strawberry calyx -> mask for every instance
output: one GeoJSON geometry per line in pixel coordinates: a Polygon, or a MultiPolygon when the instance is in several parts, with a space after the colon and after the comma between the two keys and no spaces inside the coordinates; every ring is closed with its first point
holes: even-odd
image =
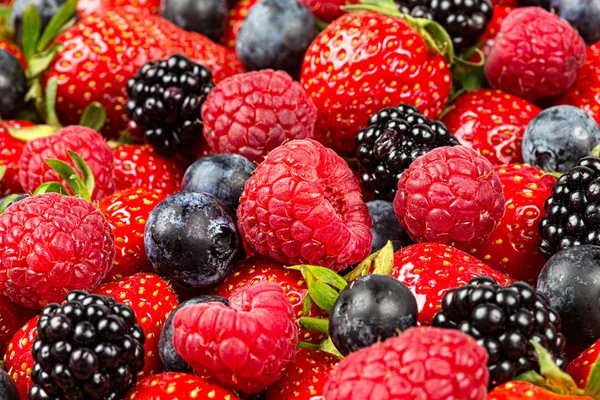
{"type": "MultiPolygon", "coordinates": [[[[69,149],[68,153],[76,168],[72,167],[64,161],[56,159],[46,159],[45,161],[60,177],[64,179],[74,196],[82,198],[90,202],[95,186],[95,178],[89,166],[79,155],[69,149]]],[[[59,193],[65,195],[69,195],[69,193],[62,183],[55,181],[42,183],[34,192],[33,196],[46,193],[59,193]]]]}

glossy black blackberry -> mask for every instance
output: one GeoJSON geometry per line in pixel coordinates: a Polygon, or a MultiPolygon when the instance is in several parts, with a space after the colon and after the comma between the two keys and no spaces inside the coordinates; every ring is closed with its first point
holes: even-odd
{"type": "Polygon", "coordinates": [[[600,158],[591,156],[583,158],[572,168],[559,179],[553,188],[552,194],[545,203],[546,216],[539,222],[539,232],[542,238],[539,246],[540,252],[544,257],[548,258],[560,251],[571,247],[583,244],[600,245],[600,158]]]}
{"type": "Polygon", "coordinates": [[[165,60],[147,62],[127,84],[127,91],[129,98],[126,107],[127,115],[143,133],[144,138],[159,154],[169,157],[190,149],[202,138],[202,132],[201,107],[210,90],[215,86],[210,69],[194,62],[181,55],[175,55],[165,60]]]}
{"type": "Polygon", "coordinates": [[[492,17],[493,10],[493,6],[489,0],[395,0],[398,9],[403,13],[419,18],[423,18],[436,21],[443,26],[452,39],[456,52],[458,53],[476,44],[479,37],[484,33],[487,26],[492,17]]]}
{"type": "Polygon", "coordinates": [[[401,174],[406,170],[415,159],[438,147],[459,145],[458,140],[450,133],[443,123],[430,120],[418,113],[417,108],[402,103],[399,107],[386,108],[371,116],[368,127],[359,132],[356,139],[357,151],[357,159],[360,172],[360,178],[363,185],[376,199],[393,201],[401,174]]]}
{"type": "Polygon", "coordinates": [[[549,306],[548,299],[525,282],[516,282],[506,287],[500,285],[491,277],[483,276],[472,279],[467,285],[451,289],[442,298],[442,309],[434,317],[433,326],[453,329],[457,329],[474,337],[481,346],[485,347],[489,355],[488,364],[490,375],[490,388],[497,386],[528,370],[539,368],[535,351],[529,340],[535,340],[549,351],[560,368],[565,369],[567,364],[563,352],[566,342],[561,330],[561,320],[558,312],[549,306]]]}
{"type": "Polygon", "coordinates": [[[61,305],[51,304],[43,309],[37,325],[38,336],[33,345],[33,356],[35,363],[31,374],[34,385],[30,388],[29,400],[80,400],[94,399],[113,400],[122,399],[129,389],[135,385],[137,375],[144,365],[144,347],[145,335],[136,320],[134,312],[129,306],[115,302],[112,298],[79,291],[72,291],[61,305]]]}

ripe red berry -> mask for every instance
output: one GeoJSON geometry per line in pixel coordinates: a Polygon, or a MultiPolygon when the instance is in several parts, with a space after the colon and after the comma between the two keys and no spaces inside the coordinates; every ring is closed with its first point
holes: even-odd
{"type": "Polygon", "coordinates": [[[4,358],[6,370],[11,377],[15,382],[20,396],[22,400],[27,400],[30,388],[33,384],[31,377],[31,372],[35,362],[33,358],[32,351],[33,345],[37,336],[37,323],[40,316],[36,316],[21,327],[15,334],[9,342],[4,358]]]}
{"type": "Polygon", "coordinates": [[[556,393],[531,383],[519,381],[511,381],[497,387],[489,393],[488,400],[527,400],[531,399],[544,400],[592,400],[593,398],[589,396],[572,395],[564,395],[556,393]]]}
{"type": "Polygon", "coordinates": [[[325,22],[331,22],[345,14],[341,7],[347,4],[354,4],[359,2],[356,0],[348,0],[350,1],[342,0],[301,0],[311,11],[315,16],[318,19],[325,22]]]}
{"type": "Polygon", "coordinates": [[[487,354],[484,348],[478,345],[473,338],[459,331],[427,327],[410,328],[399,336],[357,351],[344,358],[332,373],[324,389],[325,399],[330,400],[353,400],[376,399],[398,400],[410,398],[419,399],[459,399],[482,400],[487,399],[488,370],[486,364],[487,354]]]}
{"type": "Polygon", "coordinates": [[[13,336],[23,324],[33,317],[36,313],[32,310],[28,309],[16,304],[3,295],[0,295],[0,350],[4,350],[13,336]]]}
{"type": "Polygon", "coordinates": [[[298,140],[289,142],[274,150],[247,181],[237,213],[240,232],[251,251],[290,265],[310,264],[330,267],[337,271],[364,259],[371,250],[371,220],[368,210],[361,197],[359,183],[344,160],[333,151],[313,140],[298,140]]]}
{"type": "Polygon", "coordinates": [[[173,319],[174,333],[173,342],[176,350],[192,367],[199,376],[213,379],[228,387],[238,389],[246,393],[257,393],[272,384],[280,378],[289,362],[293,361],[298,340],[294,313],[286,295],[278,284],[269,282],[261,282],[248,288],[229,299],[229,306],[216,302],[191,305],[177,311],[173,319]]]}
{"type": "Polygon", "coordinates": [[[75,289],[90,290],[97,286],[110,268],[115,254],[113,233],[103,214],[91,203],[81,198],[71,197],[53,193],[47,193],[22,200],[9,207],[0,217],[0,291],[12,301],[30,308],[40,309],[49,303],[62,301],[67,293],[75,289]]]}
{"type": "Polygon", "coordinates": [[[222,37],[222,43],[227,48],[235,50],[237,36],[246,17],[251,8],[260,0],[239,0],[229,11],[226,19],[224,31],[222,37]]]}
{"type": "Polygon", "coordinates": [[[25,191],[32,192],[42,183],[53,181],[61,181],[66,188],[66,182],[44,161],[49,158],[59,159],[74,167],[74,163],[69,155],[68,150],[75,152],[88,164],[95,178],[95,188],[91,198],[98,199],[111,194],[116,190],[116,186],[113,173],[113,165],[114,157],[108,145],[101,135],[89,128],[80,126],[71,126],[60,129],[52,135],[27,142],[19,160],[19,180],[25,191]]]}
{"type": "Polygon", "coordinates": [[[202,118],[204,122],[204,134],[208,143],[215,152],[240,154],[250,160],[259,163],[272,150],[288,140],[312,138],[317,110],[305,93],[301,85],[283,71],[263,70],[233,76],[222,81],[209,93],[202,107],[202,118]]]}
{"type": "Polygon", "coordinates": [[[483,241],[493,230],[503,215],[505,206],[501,183],[490,162],[472,150],[462,146],[436,148],[414,161],[404,173],[398,183],[398,189],[394,202],[394,211],[402,225],[413,240],[453,244],[464,246],[471,242],[483,241]]]}
{"type": "MultiPolygon", "coordinates": [[[[22,187],[19,181],[19,168],[18,163],[25,143],[12,137],[2,124],[0,124],[0,167],[6,167],[4,174],[0,179],[0,198],[9,194],[22,192],[22,187]]],[[[16,128],[21,128],[33,126],[32,123],[25,121],[4,121],[4,124],[16,128]]]]}
{"type": "Polygon", "coordinates": [[[570,86],[575,80],[585,60],[585,43],[576,30],[565,20],[539,7],[527,7],[517,9],[510,13],[502,23],[494,46],[489,55],[485,65],[485,72],[491,87],[512,93],[532,101],[558,95],[570,86]]]}
{"type": "Polygon", "coordinates": [[[598,363],[600,359],[600,339],[583,352],[567,366],[567,372],[575,381],[580,388],[585,388],[588,383],[588,379],[592,370],[597,362],[598,363]]]}
{"type": "Polygon", "coordinates": [[[170,372],[149,376],[139,382],[125,397],[125,399],[150,400],[171,400],[196,399],[200,400],[204,399],[217,400],[239,400],[239,397],[229,390],[208,382],[203,379],[191,374],[174,372],[170,372]]]}

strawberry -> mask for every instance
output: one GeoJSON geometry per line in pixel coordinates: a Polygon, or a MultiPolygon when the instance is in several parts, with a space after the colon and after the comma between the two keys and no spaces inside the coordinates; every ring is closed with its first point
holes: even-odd
{"type": "Polygon", "coordinates": [[[87,16],[95,12],[112,8],[124,8],[133,13],[142,13],[159,14],[160,4],[160,0],[79,0],[77,4],[77,11],[80,16],[87,16]]]}
{"type": "MultiPolygon", "coordinates": [[[[25,143],[11,136],[5,126],[0,123],[0,198],[7,195],[24,191],[19,181],[19,177],[18,162],[24,147],[25,143]]],[[[25,121],[4,121],[9,127],[18,128],[33,126],[32,123],[25,121]]]]}
{"type": "Polygon", "coordinates": [[[102,132],[108,137],[117,137],[120,131],[126,127],[125,103],[127,98],[126,83],[146,61],[161,59],[177,53],[183,54],[211,69],[216,81],[243,71],[243,67],[237,59],[234,53],[212,42],[208,38],[196,33],[184,31],[160,17],[144,13],[131,13],[124,9],[113,9],[92,14],[82,19],[77,24],[59,36],[55,41],[64,47],[50,65],[45,76],[46,83],[53,78],[58,78],[56,110],[59,118],[63,124],[76,124],[83,110],[93,101],[99,102],[107,111],[107,119],[102,132]]]}
{"type": "Polygon", "coordinates": [[[516,96],[496,90],[486,89],[479,89],[462,95],[453,102],[442,121],[450,131],[464,145],[472,148],[485,157],[493,164],[516,163],[523,162],[521,151],[521,143],[525,129],[530,120],[538,114],[541,110],[531,103],[516,96]]]}
{"type": "Polygon", "coordinates": [[[307,51],[302,68],[301,82],[318,109],[315,138],[338,152],[341,156],[353,155],[357,131],[365,127],[371,115],[385,107],[404,103],[415,105],[421,113],[430,118],[436,118],[444,107],[450,93],[451,79],[448,64],[443,56],[429,50],[423,37],[402,19],[368,12],[343,15],[329,25],[313,42],[307,51]]]}
{"type": "MultiPolygon", "coordinates": [[[[269,259],[257,257],[250,257],[241,261],[235,266],[234,270],[217,288],[215,294],[228,299],[248,286],[254,285],[259,282],[266,281],[275,282],[279,284],[283,289],[291,303],[295,314],[298,319],[304,316],[303,305],[305,299],[308,291],[305,281],[300,272],[295,270],[285,269],[283,265],[275,261],[269,259]]],[[[319,343],[323,341],[324,337],[316,332],[300,329],[298,338],[302,341],[313,343],[319,343]]],[[[314,304],[307,316],[314,317],[320,317],[325,315],[314,304]]]]}
{"type": "Polygon", "coordinates": [[[567,373],[572,376],[572,377],[580,388],[585,388],[592,370],[597,363],[600,357],[600,339],[582,353],[567,366],[567,373]]]}
{"type": "Polygon", "coordinates": [[[547,198],[551,195],[556,179],[540,170],[526,164],[509,164],[494,167],[502,183],[506,205],[506,211],[495,230],[491,234],[482,244],[469,249],[469,253],[496,269],[517,280],[522,280],[534,285],[541,270],[546,261],[538,251],[538,244],[541,239],[538,230],[538,224],[545,214],[544,205],[547,198]]]}
{"type": "Polygon", "coordinates": [[[151,190],[143,188],[130,188],[99,200],[99,208],[105,215],[115,235],[115,246],[116,254],[112,267],[102,282],[111,282],[134,274],[138,272],[147,272],[153,270],[144,250],[144,232],[147,218],[156,205],[166,197],[166,193],[159,190],[151,190]]]}
{"type": "Polygon", "coordinates": [[[318,19],[325,22],[331,22],[343,15],[345,13],[341,7],[347,4],[355,4],[359,2],[356,0],[301,0],[311,11],[315,16],[318,19]]]}
{"type": "Polygon", "coordinates": [[[33,344],[37,336],[37,322],[40,317],[35,317],[23,325],[15,334],[9,342],[4,358],[5,366],[8,373],[16,383],[18,391],[22,400],[28,400],[29,389],[33,383],[30,374],[35,362],[32,355],[32,350],[33,344]]]}
{"type": "Polygon", "coordinates": [[[324,351],[302,348],[297,351],[295,361],[291,363],[287,366],[283,376],[266,390],[266,400],[310,400],[323,394],[323,388],[328,379],[329,375],[338,363],[339,359],[335,356],[324,351]]]}
{"type": "Polygon", "coordinates": [[[105,284],[95,289],[93,293],[111,296],[121,303],[127,304],[134,310],[138,322],[146,335],[146,340],[144,347],[146,354],[144,369],[140,372],[139,377],[146,376],[162,371],[162,366],[158,351],[159,338],[165,321],[169,314],[178,304],[176,295],[168,283],[155,274],[139,273],[111,283],[105,284]]]}
{"type": "Polygon", "coordinates": [[[132,187],[137,188],[143,187],[152,190],[161,190],[167,194],[171,194],[179,190],[185,171],[181,163],[176,160],[163,157],[155,153],[154,149],[148,145],[141,146],[137,145],[121,145],[113,150],[115,161],[114,171],[117,190],[124,190],[132,187]]]}
{"type": "Polygon", "coordinates": [[[6,297],[0,294],[0,347],[3,351],[11,339],[18,329],[22,327],[25,322],[26,322],[35,315],[34,311],[23,307],[12,302],[6,297]]]}
{"type": "Polygon", "coordinates": [[[0,49],[3,49],[7,51],[17,58],[17,59],[22,65],[24,69],[27,69],[27,62],[19,46],[12,42],[8,40],[4,39],[0,39],[0,49]]]}
{"type": "Polygon", "coordinates": [[[527,382],[511,381],[497,387],[491,392],[488,395],[488,400],[529,400],[533,399],[542,400],[592,400],[593,398],[588,396],[568,395],[560,395],[527,382]]]}
{"type": "Polygon", "coordinates": [[[232,400],[239,400],[239,397],[230,391],[214,384],[210,383],[199,377],[191,374],[173,372],[169,372],[147,377],[139,382],[125,397],[125,399],[148,400],[185,400],[189,399],[232,400]]]}
{"type": "Polygon", "coordinates": [[[240,0],[237,4],[230,9],[226,18],[225,27],[222,38],[222,42],[225,47],[235,50],[235,45],[237,36],[246,17],[249,11],[259,0],[240,0]]]}
{"type": "Polygon", "coordinates": [[[484,264],[477,259],[455,248],[435,243],[421,243],[406,247],[394,254],[394,266],[390,275],[397,278],[409,288],[416,297],[419,309],[419,322],[423,325],[430,325],[436,312],[441,310],[441,300],[445,293],[451,288],[464,285],[477,276],[490,276],[500,284],[504,286],[514,282],[514,280],[484,264]]]}

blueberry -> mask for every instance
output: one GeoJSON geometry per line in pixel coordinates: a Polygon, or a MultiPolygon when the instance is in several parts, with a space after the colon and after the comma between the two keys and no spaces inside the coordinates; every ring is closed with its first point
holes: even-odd
{"type": "Polygon", "coordinates": [[[256,165],[242,156],[235,154],[216,154],[203,157],[192,164],[187,170],[183,179],[182,188],[182,192],[203,192],[214,196],[219,199],[230,208],[235,211],[239,205],[239,200],[246,182],[256,167],[256,165]]]}
{"type": "Polygon", "coordinates": [[[406,246],[414,243],[401,225],[394,213],[393,206],[391,202],[383,200],[375,200],[366,203],[373,221],[372,234],[372,253],[382,248],[388,241],[392,242],[394,250],[399,250],[406,246]]]}
{"type": "Polygon", "coordinates": [[[144,237],[146,254],[157,273],[183,289],[201,289],[217,284],[224,280],[232,270],[240,250],[240,242],[235,222],[230,210],[220,200],[206,193],[182,192],[171,196],[159,203],[150,215],[146,225],[144,237]]]}
{"type": "Polygon", "coordinates": [[[522,145],[522,154],[525,162],[545,170],[565,173],[570,169],[583,157],[589,155],[594,147],[600,143],[600,128],[593,118],[581,109],[571,106],[564,105],[548,108],[537,115],[528,125],[524,134],[522,145]]]}
{"type": "Polygon", "coordinates": [[[228,305],[228,300],[219,296],[202,296],[193,298],[181,303],[171,312],[166,320],[161,333],[159,343],[159,354],[166,370],[170,372],[192,372],[191,366],[177,353],[173,344],[173,336],[174,332],[173,325],[173,321],[175,313],[182,308],[192,305],[211,302],[219,302],[228,305]]]}
{"type": "Polygon", "coordinates": [[[4,370],[0,369],[0,399],[7,400],[19,400],[20,398],[14,381],[4,370]]]}
{"type": "Polygon", "coordinates": [[[588,45],[594,44],[595,42],[600,41],[600,30],[597,28],[600,24],[600,2],[597,0],[550,0],[550,7],[557,15],[566,20],[576,29],[588,45]]]}
{"type": "Polygon", "coordinates": [[[306,6],[295,0],[263,0],[252,7],[242,25],[236,41],[236,50],[239,58],[249,70],[273,69],[282,70],[290,74],[293,78],[298,79],[300,75],[301,66],[306,50],[319,33],[315,18],[306,6]]]}
{"type": "Polygon", "coordinates": [[[537,286],[537,290],[547,296],[551,307],[557,310],[562,320],[562,332],[566,336],[568,344],[575,349],[583,350],[595,342],[600,336],[600,246],[588,245],[581,245],[564,250],[556,254],[547,261],[540,274],[537,286]]]}
{"type": "Polygon", "coordinates": [[[0,115],[3,119],[11,117],[24,106],[25,102],[24,98],[27,90],[27,81],[24,69],[20,62],[11,54],[7,50],[0,49],[0,115]]]}
{"type": "Polygon", "coordinates": [[[66,2],[66,0],[15,0],[12,5],[11,19],[11,23],[17,39],[17,42],[21,45],[23,18],[26,6],[32,2],[40,15],[42,24],[41,26],[42,32],[48,24],[52,18],[66,2]]]}
{"type": "Polygon", "coordinates": [[[197,32],[206,36],[215,42],[219,42],[224,29],[228,8],[226,0],[162,0],[161,5],[161,16],[166,19],[185,30],[197,32]]]}
{"type": "Polygon", "coordinates": [[[345,355],[396,335],[400,332],[416,325],[418,311],[415,297],[405,285],[391,276],[374,274],[358,278],[341,291],[332,311],[329,324],[329,333],[334,344],[341,353],[345,355]]]}

